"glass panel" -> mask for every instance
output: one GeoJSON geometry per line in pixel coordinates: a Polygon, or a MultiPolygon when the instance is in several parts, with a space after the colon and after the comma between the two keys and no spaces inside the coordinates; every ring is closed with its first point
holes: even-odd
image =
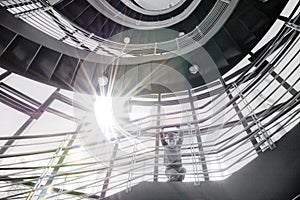
{"type": "MultiPolygon", "coordinates": [[[[6,136],[13,136],[16,131],[29,119],[29,116],[22,113],[16,110],[1,103],[0,104],[0,111],[1,109],[0,116],[1,120],[0,121],[0,127],[1,127],[0,131],[0,135],[1,137],[6,136]]],[[[6,140],[0,140],[0,144],[1,146],[5,144],[6,142],[6,140]]]]}
{"type": "Polygon", "coordinates": [[[71,132],[76,130],[76,125],[73,121],[67,120],[58,116],[55,115],[48,112],[46,112],[41,115],[41,117],[25,132],[32,134],[41,134],[54,133],[71,132]]]}
{"type": "Polygon", "coordinates": [[[30,80],[32,79],[25,78],[15,74],[13,74],[7,79],[6,79],[5,83],[14,88],[20,91],[24,94],[40,102],[44,102],[54,91],[57,88],[40,83],[36,81],[30,80]]]}
{"type": "Polygon", "coordinates": [[[71,99],[73,99],[74,95],[73,97],[74,93],[74,92],[69,90],[65,90],[64,89],[60,90],[59,94],[60,93],[67,97],[71,99]]]}
{"type": "Polygon", "coordinates": [[[49,107],[58,111],[62,112],[67,115],[72,116],[74,116],[73,106],[71,105],[69,105],[65,103],[58,100],[54,100],[49,107]]]}

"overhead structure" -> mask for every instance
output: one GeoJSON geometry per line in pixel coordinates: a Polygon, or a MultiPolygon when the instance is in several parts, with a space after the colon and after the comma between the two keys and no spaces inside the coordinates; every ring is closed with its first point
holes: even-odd
{"type": "MultiPolygon", "coordinates": [[[[177,125],[183,131],[182,162],[187,171],[184,182],[191,191],[203,183],[209,188],[200,195],[210,194],[211,181],[225,181],[229,178],[232,185],[241,181],[240,172],[250,174],[256,173],[257,168],[246,170],[250,164],[264,166],[264,157],[270,161],[285,155],[279,147],[282,138],[291,133],[299,126],[300,96],[299,70],[300,51],[299,30],[300,3],[292,0],[255,1],[251,0],[203,0],[199,1],[183,0],[154,1],[134,0],[64,0],[60,1],[40,0],[1,0],[0,5],[0,117],[0,199],[106,199],[113,198],[140,187],[156,187],[153,183],[167,182],[163,160],[163,149],[159,141],[159,133],[175,130],[177,125]]],[[[293,187],[276,190],[278,196],[294,197],[295,191],[293,187]]],[[[168,189],[168,182],[161,186],[168,189]]],[[[281,171],[279,165],[275,172],[281,171]]],[[[281,162],[289,162],[287,158],[281,162]]]]}

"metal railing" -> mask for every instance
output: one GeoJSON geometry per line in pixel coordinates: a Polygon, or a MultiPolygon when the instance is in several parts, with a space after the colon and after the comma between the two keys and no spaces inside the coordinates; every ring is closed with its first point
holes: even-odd
{"type": "Polygon", "coordinates": [[[99,54],[109,56],[115,55],[120,56],[131,56],[135,57],[156,55],[161,54],[179,54],[179,52],[187,49],[190,51],[195,48],[193,43],[197,42],[200,44],[204,44],[222,25],[230,15],[238,1],[231,1],[228,3],[221,1],[217,1],[213,8],[202,22],[192,31],[180,37],[168,41],[145,44],[126,44],[99,37],[92,33],[86,31],[71,22],[54,10],[52,6],[43,0],[33,0],[29,1],[21,0],[11,0],[9,1],[1,1],[0,5],[4,7],[16,17],[17,17],[45,33],[72,46],[99,54]]]}
{"type": "MultiPolygon", "coordinates": [[[[181,109],[180,104],[172,102],[172,106],[178,105],[178,110],[152,115],[146,115],[129,122],[139,127],[138,132],[131,132],[131,137],[118,137],[119,146],[115,156],[113,165],[108,165],[110,158],[98,160],[94,157],[105,157],[108,151],[100,151],[98,147],[104,147],[107,141],[100,143],[94,140],[81,149],[79,141],[87,136],[91,129],[88,125],[82,127],[81,131],[50,134],[23,135],[0,137],[0,142],[14,140],[13,144],[1,144],[1,148],[9,148],[13,150],[0,155],[0,193],[5,195],[4,198],[26,198],[45,190],[44,198],[83,199],[93,198],[101,200],[101,195],[104,191],[107,196],[126,189],[130,191],[131,187],[143,181],[153,181],[153,177],[157,175],[158,181],[166,181],[165,168],[163,161],[163,146],[157,146],[158,154],[156,152],[157,131],[164,127],[170,127],[180,125],[184,135],[184,142],[182,146],[182,157],[183,165],[187,170],[185,181],[192,181],[196,184],[208,178],[212,180],[220,180],[229,176],[264,151],[268,149],[274,149],[274,144],[278,140],[282,130],[286,129],[283,134],[299,122],[300,111],[299,100],[299,59],[300,53],[299,46],[300,42],[299,29],[295,28],[299,26],[299,11],[285,23],[272,42],[267,46],[253,63],[236,77],[235,81],[227,80],[224,87],[220,80],[211,85],[222,88],[218,94],[202,87],[191,89],[193,103],[200,104],[193,109],[189,108],[181,109]],[[73,134],[77,134],[76,143],[69,145],[65,145],[73,134]],[[170,119],[168,123],[155,123],[159,119],[170,119]],[[61,163],[52,160],[58,160],[64,156],[67,158],[61,163]],[[50,179],[55,179],[51,185],[44,184],[50,179]],[[44,144],[52,145],[46,149],[40,149],[44,144]],[[94,150],[98,153],[91,155],[88,151],[94,150]],[[202,140],[196,140],[198,131],[202,140]],[[106,177],[108,170],[113,170],[110,175],[106,177]],[[206,92],[212,96],[200,96],[206,92]],[[195,123],[199,126],[199,130],[195,130],[195,123]],[[58,169],[55,174],[51,173],[54,169],[58,169]],[[101,187],[109,181],[106,188],[101,187]],[[220,105],[221,106],[214,109],[214,105],[220,105]],[[158,155],[158,163],[154,161],[158,155]],[[203,169],[203,165],[207,165],[207,169],[203,169]],[[177,118],[183,119],[178,123],[177,118]],[[192,117],[196,115],[197,121],[192,117]],[[239,108],[236,110],[234,104],[239,108]],[[158,170],[154,170],[155,165],[158,170]],[[81,158],[76,160],[82,154],[81,158]],[[205,158],[204,162],[201,156],[205,158]]],[[[36,101],[6,85],[4,80],[0,85],[1,102],[10,106],[19,99],[18,105],[23,105],[18,111],[30,117],[31,113],[27,112],[25,108],[35,111],[42,104],[36,101]]],[[[156,99],[145,96],[135,99],[136,105],[150,105],[154,103],[162,108],[168,105],[169,94],[156,99]]],[[[55,109],[51,105],[45,110],[70,121],[79,120],[55,109]]],[[[73,101],[60,93],[55,99],[71,105],[73,101]]],[[[178,98],[185,102],[190,102],[184,91],[178,98]]],[[[73,102],[81,110],[86,106],[80,106],[80,102],[73,102]]]]}

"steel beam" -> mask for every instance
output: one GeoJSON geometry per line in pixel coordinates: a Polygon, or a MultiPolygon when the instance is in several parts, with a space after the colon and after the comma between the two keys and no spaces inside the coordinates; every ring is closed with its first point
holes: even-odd
{"type": "MultiPolygon", "coordinates": [[[[248,127],[248,123],[246,119],[242,113],[238,105],[233,100],[232,105],[238,116],[244,128],[248,127]]],[[[251,144],[252,142],[253,147],[257,146],[258,143],[254,137],[250,138],[251,144]]],[[[226,90],[227,95],[230,100],[234,99],[233,98],[233,97],[229,90],[226,90]]],[[[221,76],[220,81],[225,88],[227,87],[227,86],[223,78],[221,76]]],[[[255,148],[255,149],[258,155],[261,152],[261,148],[259,146],[255,148]]],[[[248,135],[252,135],[253,134],[250,128],[245,130],[248,135]]]]}
{"type": "Polygon", "coordinates": [[[102,189],[100,196],[100,199],[105,197],[106,193],[109,183],[111,175],[113,169],[114,163],[116,156],[119,145],[119,143],[120,142],[116,141],[112,154],[109,165],[106,175],[106,176],[102,189]]]}
{"type": "MultiPolygon", "coordinates": [[[[207,167],[206,160],[204,154],[204,150],[202,144],[202,140],[200,135],[199,126],[196,122],[194,125],[198,146],[200,158],[201,163],[204,174],[204,178],[207,182],[209,179],[208,169],[207,167]]],[[[197,116],[195,111],[194,100],[190,90],[188,90],[189,99],[191,108],[192,109],[193,121],[198,121],[197,116]]]]}
{"type": "MultiPolygon", "coordinates": [[[[42,114],[55,99],[56,95],[59,91],[59,89],[56,89],[50,96],[36,111],[33,116],[32,116],[15,132],[14,136],[18,136],[22,134],[34,120],[38,119],[42,114]]],[[[0,150],[0,155],[5,153],[9,148],[9,146],[13,144],[15,140],[8,140],[0,150]]]]}
{"type": "MultiPolygon", "coordinates": [[[[160,138],[159,134],[161,130],[159,128],[157,129],[156,130],[155,147],[155,152],[154,169],[154,176],[153,181],[156,182],[158,181],[158,170],[159,154],[159,142],[160,138]]],[[[159,92],[158,97],[157,114],[157,119],[156,124],[158,128],[161,124],[160,122],[161,106],[160,104],[161,100],[161,95],[159,92]]]]}

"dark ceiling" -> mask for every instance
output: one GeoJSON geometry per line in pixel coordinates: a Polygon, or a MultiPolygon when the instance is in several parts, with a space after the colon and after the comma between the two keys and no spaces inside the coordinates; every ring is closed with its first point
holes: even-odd
{"type": "MultiPolygon", "coordinates": [[[[205,83],[207,78],[211,72],[210,65],[204,61],[204,55],[213,61],[213,65],[217,66],[220,75],[224,74],[234,66],[251,51],[269,29],[277,18],[287,1],[276,0],[264,2],[249,0],[241,0],[230,17],[225,24],[204,46],[189,53],[178,57],[146,62],[155,65],[163,64],[175,69],[183,75],[189,82],[192,87],[196,87],[205,83]],[[192,75],[188,70],[189,66],[196,64],[206,73],[192,75]]],[[[73,89],[75,78],[80,79],[77,73],[82,68],[86,68],[90,74],[104,73],[104,69],[102,64],[95,62],[88,62],[81,58],[76,56],[81,53],[73,53],[65,54],[57,44],[54,48],[47,46],[42,46],[34,41],[20,33],[23,29],[14,30],[3,23],[6,20],[2,20],[1,33],[0,45],[2,53],[0,59],[1,64],[5,68],[14,72],[57,87],[68,89],[73,89]],[[86,66],[87,62],[89,67],[86,66]]],[[[88,1],[71,1],[67,0],[55,5],[56,9],[68,18],[87,30],[96,33],[103,37],[108,37],[122,29],[128,29],[128,27],[121,27],[119,30],[115,22],[110,21],[88,5],[88,1]],[[97,16],[101,16],[101,20],[106,20],[106,22],[96,22],[97,16]],[[82,23],[94,18],[96,19],[90,23],[82,23]],[[105,27],[98,25],[100,24],[105,25],[105,27]],[[110,30],[109,33],[103,30],[110,30]]],[[[204,13],[208,13],[214,1],[204,0],[192,14],[185,20],[169,28],[181,31],[183,26],[187,32],[194,28],[204,17],[204,13]]],[[[118,64],[118,69],[124,68],[117,73],[121,73],[145,63],[141,61],[138,65],[122,65],[118,64]]],[[[167,92],[163,87],[153,86],[148,92],[167,92]]],[[[82,85],[81,91],[90,93],[92,90],[82,85]]],[[[18,20],[7,16],[9,14],[2,13],[3,19],[18,20]]],[[[97,86],[97,76],[90,76],[96,79],[91,81],[96,89],[97,86]]],[[[108,69],[116,68],[113,63],[108,69]]],[[[31,37],[40,38],[39,34],[31,37]]],[[[19,20],[18,24],[23,24],[19,20]]],[[[161,30],[152,30],[155,32],[161,30]]],[[[105,67],[108,73],[107,66],[105,67]]],[[[71,50],[75,52],[78,50],[71,50]]]]}

